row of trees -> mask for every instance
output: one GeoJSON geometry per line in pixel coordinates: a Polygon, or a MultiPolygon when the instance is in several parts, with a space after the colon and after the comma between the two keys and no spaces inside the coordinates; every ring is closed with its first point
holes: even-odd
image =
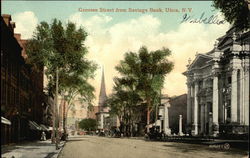
{"type": "MultiPolygon", "coordinates": [[[[115,67],[119,73],[121,77],[115,77],[114,80],[115,85],[113,89],[113,94],[108,98],[107,103],[108,106],[111,107],[111,115],[113,114],[117,115],[120,121],[125,127],[124,131],[126,135],[131,135],[134,123],[142,118],[143,112],[146,112],[147,118],[147,125],[151,124],[150,123],[150,114],[155,107],[159,104],[160,92],[163,87],[166,74],[168,74],[173,68],[173,63],[166,58],[171,55],[171,51],[169,49],[163,48],[160,50],[150,51],[144,46],[139,49],[138,53],[132,52],[126,53],[124,59],[120,61],[119,65],[115,67]]],[[[149,132],[149,126],[147,126],[147,132],[149,132]]]]}
{"type": "MultiPolygon", "coordinates": [[[[28,57],[28,62],[34,65],[34,68],[39,67],[45,67],[45,73],[47,77],[48,81],[48,85],[47,89],[50,96],[55,97],[56,95],[56,79],[58,73],[58,91],[63,100],[66,101],[67,106],[63,123],[64,132],[66,132],[66,128],[67,116],[68,111],[74,104],[73,100],[77,98],[83,102],[88,103],[90,108],[92,105],[91,101],[92,101],[94,97],[94,87],[88,83],[89,79],[94,77],[94,72],[97,67],[93,62],[86,59],[87,49],[84,44],[85,39],[86,41],[87,33],[81,28],[77,29],[74,23],[68,22],[64,27],[61,21],[54,19],[50,25],[46,22],[41,22],[37,27],[32,39],[29,40],[27,44],[26,49],[28,57]]],[[[62,105],[65,109],[65,104],[62,105]]]]}

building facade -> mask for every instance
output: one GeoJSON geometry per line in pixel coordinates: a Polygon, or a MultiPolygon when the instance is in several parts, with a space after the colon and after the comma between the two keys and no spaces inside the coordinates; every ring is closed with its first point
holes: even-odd
{"type": "MultiPolygon", "coordinates": [[[[78,98],[77,98],[73,101],[74,105],[72,105],[69,109],[68,108],[67,105],[65,102],[66,106],[61,106],[64,104],[62,103],[60,107],[65,107],[65,109],[60,110],[62,111],[62,116],[63,116],[63,113],[65,114],[65,112],[63,112],[63,111],[67,110],[68,109],[68,111],[68,112],[67,116],[64,117],[67,117],[67,127],[72,130],[78,130],[78,123],[83,119],[87,118],[87,103],[81,102],[83,101],[78,100],[78,98]]],[[[64,118],[62,117],[62,119],[61,120],[64,118]]]]}
{"type": "Polygon", "coordinates": [[[35,138],[38,133],[31,130],[31,125],[34,130],[40,130],[40,127],[33,124],[34,121],[37,125],[42,123],[43,99],[43,70],[42,68],[37,71],[32,68],[31,65],[26,64],[24,56],[25,50],[24,45],[26,40],[22,40],[19,34],[14,34],[15,23],[11,21],[11,16],[4,13],[1,17],[1,116],[7,119],[12,123],[8,126],[4,125],[1,121],[1,144],[15,143],[27,139],[31,139],[35,138]]]}
{"type": "Polygon", "coordinates": [[[169,113],[169,128],[171,129],[171,133],[174,134],[174,133],[176,134],[180,133],[179,128],[179,124],[180,114],[182,117],[182,129],[184,129],[180,132],[186,133],[186,127],[185,127],[187,119],[187,94],[185,94],[171,98],[169,102],[170,106],[168,111],[169,113]]]}
{"type": "Polygon", "coordinates": [[[249,121],[249,67],[250,45],[250,31],[237,32],[233,26],[224,36],[217,39],[213,49],[209,52],[202,54],[197,54],[195,59],[187,65],[187,71],[183,73],[187,78],[188,93],[187,96],[187,132],[193,135],[210,135],[217,136],[227,134],[241,134],[248,133],[249,121]]]}

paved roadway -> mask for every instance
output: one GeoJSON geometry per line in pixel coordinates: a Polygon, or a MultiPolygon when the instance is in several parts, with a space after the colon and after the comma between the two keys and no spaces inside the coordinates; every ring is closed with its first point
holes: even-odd
{"type": "Polygon", "coordinates": [[[80,136],[69,138],[64,148],[59,155],[59,158],[243,158],[247,157],[247,152],[235,149],[223,150],[216,147],[211,147],[204,145],[191,144],[171,142],[155,142],[142,140],[138,139],[116,138],[110,138],[94,136],[80,136]]]}

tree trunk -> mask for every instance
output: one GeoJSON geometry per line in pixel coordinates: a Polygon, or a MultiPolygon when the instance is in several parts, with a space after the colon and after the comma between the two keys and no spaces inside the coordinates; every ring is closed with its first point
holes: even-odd
{"type": "Polygon", "coordinates": [[[132,133],[131,122],[131,106],[129,106],[129,117],[128,115],[129,119],[129,136],[130,138],[132,133]]]}
{"type": "Polygon", "coordinates": [[[151,101],[150,98],[147,98],[147,133],[149,133],[149,129],[150,119],[151,108],[150,110],[151,105],[151,101]]]}
{"type": "Polygon", "coordinates": [[[67,122],[66,123],[67,120],[66,109],[65,105],[66,103],[64,100],[63,107],[63,128],[65,135],[67,132],[66,128],[67,122]]]}
{"type": "Polygon", "coordinates": [[[147,109],[147,133],[149,133],[149,129],[150,119],[150,111],[148,106],[147,109]]]}

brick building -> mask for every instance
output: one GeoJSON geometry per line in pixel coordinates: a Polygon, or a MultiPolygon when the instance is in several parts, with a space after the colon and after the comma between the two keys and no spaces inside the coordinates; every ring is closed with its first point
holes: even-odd
{"type": "Polygon", "coordinates": [[[43,68],[34,69],[31,65],[26,64],[25,59],[28,57],[25,53],[25,45],[26,41],[21,39],[21,34],[14,34],[15,23],[11,21],[11,16],[4,13],[1,17],[1,117],[5,118],[11,122],[11,125],[7,125],[1,121],[1,144],[5,144],[18,142],[27,139],[37,138],[39,131],[37,131],[42,129],[38,124],[42,124],[43,98],[43,68]]]}

